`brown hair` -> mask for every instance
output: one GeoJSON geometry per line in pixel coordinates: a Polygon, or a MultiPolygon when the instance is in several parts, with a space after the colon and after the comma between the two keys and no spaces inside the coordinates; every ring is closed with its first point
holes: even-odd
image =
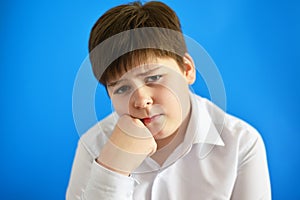
{"type": "Polygon", "coordinates": [[[94,25],[91,31],[89,41],[89,46],[90,58],[94,74],[99,82],[105,85],[112,79],[116,79],[122,72],[126,71],[135,65],[142,64],[151,58],[154,59],[158,57],[169,57],[175,59],[180,67],[183,68],[183,56],[187,51],[185,42],[182,33],[180,22],[175,12],[165,4],[157,1],[148,2],[143,5],[138,1],[131,3],[117,6],[110,9],[101,16],[94,25]],[[109,42],[106,41],[112,37],[124,32],[126,30],[128,34],[123,35],[117,39],[114,39],[109,42]],[[142,43],[145,48],[137,49],[131,48],[134,43],[142,43]],[[133,33],[127,31],[136,29],[134,30],[144,30],[135,35],[133,40],[132,35],[133,33]],[[107,57],[113,56],[111,55],[121,55],[111,61],[107,57]],[[101,43],[105,45],[105,41],[107,45],[102,46],[100,51],[95,51],[101,43]],[[152,29],[140,29],[148,27],[156,27],[160,30],[152,29]],[[126,49],[125,52],[119,49],[126,49]],[[178,34],[173,34],[174,31],[178,34]]]}

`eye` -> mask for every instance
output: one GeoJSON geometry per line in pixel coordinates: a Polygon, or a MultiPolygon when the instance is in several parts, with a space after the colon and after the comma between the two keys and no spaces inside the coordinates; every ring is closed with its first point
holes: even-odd
{"type": "Polygon", "coordinates": [[[118,89],[114,91],[114,94],[123,94],[129,91],[130,91],[131,87],[129,85],[125,85],[118,88],[118,89]]]}
{"type": "Polygon", "coordinates": [[[150,76],[145,78],[145,82],[148,83],[150,83],[158,81],[162,76],[163,75],[153,75],[155,76],[150,76]]]}

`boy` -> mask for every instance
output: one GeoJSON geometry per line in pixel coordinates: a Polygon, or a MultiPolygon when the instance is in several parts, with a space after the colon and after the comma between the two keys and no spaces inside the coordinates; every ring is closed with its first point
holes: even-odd
{"type": "Polygon", "coordinates": [[[98,123],[82,136],[79,142],[73,166],[66,199],[139,199],[252,199],[271,199],[269,178],[265,152],[263,141],[255,129],[241,120],[227,114],[210,102],[196,95],[189,91],[189,85],[195,81],[195,68],[193,60],[187,52],[186,45],[183,38],[179,20],[174,11],[161,2],[148,2],[143,5],[136,2],[112,8],[99,18],[91,32],[89,43],[90,58],[95,76],[106,88],[116,111],[98,123]]]}

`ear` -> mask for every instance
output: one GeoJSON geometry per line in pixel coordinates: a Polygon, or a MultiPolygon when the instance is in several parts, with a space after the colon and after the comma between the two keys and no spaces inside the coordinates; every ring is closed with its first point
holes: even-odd
{"type": "Polygon", "coordinates": [[[184,76],[185,76],[187,81],[189,85],[193,84],[196,79],[196,72],[194,62],[191,56],[187,53],[186,52],[183,58],[185,70],[184,71],[184,76]]]}

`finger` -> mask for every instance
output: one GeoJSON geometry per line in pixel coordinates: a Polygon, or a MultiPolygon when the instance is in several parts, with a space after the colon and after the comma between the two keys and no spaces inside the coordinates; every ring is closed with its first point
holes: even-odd
{"type": "Polygon", "coordinates": [[[153,137],[151,133],[144,125],[139,119],[133,118],[128,115],[125,115],[121,116],[117,124],[118,128],[123,132],[128,135],[137,139],[148,139],[153,137]]]}

